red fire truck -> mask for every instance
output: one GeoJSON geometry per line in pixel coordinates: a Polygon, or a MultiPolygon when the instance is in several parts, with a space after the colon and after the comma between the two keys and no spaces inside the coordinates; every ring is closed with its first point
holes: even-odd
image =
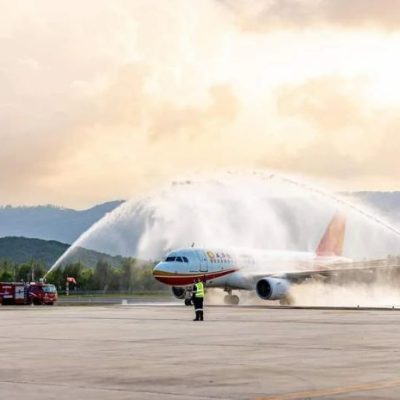
{"type": "Polygon", "coordinates": [[[38,304],[36,305],[42,304],[53,305],[58,298],[56,287],[54,285],[41,282],[33,282],[29,283],[19,282],[0,282],[0,304],[5,305],[15,305],[38,304]]]}

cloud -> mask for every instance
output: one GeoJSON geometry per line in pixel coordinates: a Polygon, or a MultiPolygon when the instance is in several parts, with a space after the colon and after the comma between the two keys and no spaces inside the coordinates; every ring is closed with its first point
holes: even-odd
{"type": "Polygon", "coordinates": [[[400,149],[400,137],[396,134],[400,129],[400,119],[397,114],[397,107],[381,108],[368,101],[368,97],[365,92],[365,83],[349,80],[335,76],[326,76],[309,80],[296,85],[289,85],[279,88],[276,95],[278,112],[282,118],[291,118],[294,131],[297,125],[302,131],[309,129],[311,133],[308,138],[302,141],[302,147],[296,154],[289,157],[282,156],[276,163],[276,167],[291,170],[296,170],[315,175],[335,177],[340,177],[343,181],[370,178],[370,182],[375,182],[383,176],[391,176],[397,170],[398,156],[400,149]]]}
{"type": "Polygon", "coordinates": [[[174,1],[169,4],[142,2],[128,4],[124,2],[88,1],[77,8],[66,2],[55,3],[46,0],[37,5],[34,1],[18,2],[0,17],[0,41],[4,62],[0,71],[0,141],[0,180],[7,183],[0,188],[1,202],[57,202],[65,204],[66,193],[75,192],[80,205],[95,201],[100,197],[125,197],[148,186],[151,182],[183,168],[204,166],[210,159],[209,155],[197,157],[210,148],[210,141],[219,142],[240,109],[240,103],[231,86],[222,80],[207,77],[207,66],[218,54],[220,40],[224,40],[224,20],[212,0],[197,7],[196,13],[182,1],[174,1]],[[218,21],[206,33],[202,32],[199,21],[218,21]],[[191,40],[197,44],[191,60],[193,46],[191,40]],[[153,6],[154,13],[147,12],[153,6]]]}
{"type": "Polygon", "coordinates": [[[400,3],[396,0],[276,0],[221,0],[234,13],[240,26],[246,30],[253,30],[296,29],[305,29],[315,26],[329,26],[350,29],[376,28],[391,31],[398,30],[400,26],[400,3]]]}
{"type": "Polygon", "coordinates": [[[150,139],[158,140],[163,136],[171,138],[182,135],[194,140],[198,136],[204,136],[211,135],[211,140],[224,131],[224,126],[234,122],[240,108],[239,100],[234,94],[232,88],[228,85],[221,84],[213,86],[209,88],[209,99],[205,105],[197,106],[189,106],[179,107],[166,103],[158,105],[154,111],[152,121],[149,128],[150,139]]]}
{"type": "MultiPolygon", "coordinates": [[[[127,2],[123,1],[89,0],[84,2],[17,0],[11,5],[5,3],[0,19],[0,46],[2,53],[0,80],[0,203],[54,203],[73,206],[82,206],[112,198],[125,198],[151,188],[159,182],[192,171],[218,168],[265,167],[311,174],[327,179],[339,179],[344,175],[351,185],[361,183],[369,188],[387,176],[387,185],[393,187],[400,177],[395,167],[398,123],[395,97],[390,91],[388,108],[377,106],[369,91],[370,82],[398,75],[393,52],[394,44],[381,34],[360,44],[358,37],[332,34],[328,48],[317,31],[305,37],[291,30],[293,26],[314,25],[329,14],[343,25],[351,26],[339,12],[341,1],[297,2],[286,0],[275,2],[220,2],[213,0],[191,3],[184,0],[127,2]],[[290,27],[287,38],[277,35],[249,35],[238,28],[227,6],[251,23],[272,21],[272,25],[290,27]],[[378,57],[371,50],[383,49],[378,57]],[[380,62],[370,69],[371,60],[380,62]],[[335,13],[329,8],[338,3],[335,13]],[[368,77],[357,78],[359,71],[368,77]],[[378,157],[387,153],[383,161],[378,157]]],[[[348,22],[357,14],[355,0],[349,8],[348,22]]]]}
{"type": "Polygon", "coordinates": [[[363,89],[362,85],[354,82],[349,82],[342,78],[335,76],[326,76],[308,80],[300,84],[294,85],[284,85],[277,90],[277,100],[278,108],[282,115],[294,117],[301,117],[305,118],[314,124],[316,129],[328,132],[337,132],[343,129],[355,126],[362,122],[363,116],[359,104],[363,89]]]}

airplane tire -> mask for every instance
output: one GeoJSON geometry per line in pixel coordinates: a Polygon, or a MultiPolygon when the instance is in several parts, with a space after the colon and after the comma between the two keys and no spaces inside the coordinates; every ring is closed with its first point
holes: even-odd
{"type": "Polygon", "coordinates": [[[291,296],[287,296],[279,300],[280,305],[287,306],[293,305],[294,304],[294,300],[291,296]]]}
{"type": "Polygon", "coordinates": [[[240,300],[238,295],[226,295],[224,298],[224,303],[228,305],[238,305],[240,300]]]}
{"type": "Polygon", "coordinates": [[[184,303],[186,307],[187,306],[191,306],[192,304],[192,300],[190,299],[185,299],[184,303]]]}

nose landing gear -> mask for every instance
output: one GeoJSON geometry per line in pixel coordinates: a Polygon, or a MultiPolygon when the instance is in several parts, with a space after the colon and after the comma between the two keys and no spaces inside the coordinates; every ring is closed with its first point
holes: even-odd
{"type": "Polygon", "coordinates": [[[185,291],[184,300],[185,307],[186,306],[192,306],[193,304],[192,298],[193,296],[192,288],[191,287],[187,287],[185,291]]]}
{"type": "Polygon", "coordinates": [[[185,306],[191,306],[192,304],[192,300],[190,298],[186,298],[184,301],[185,306]]]}

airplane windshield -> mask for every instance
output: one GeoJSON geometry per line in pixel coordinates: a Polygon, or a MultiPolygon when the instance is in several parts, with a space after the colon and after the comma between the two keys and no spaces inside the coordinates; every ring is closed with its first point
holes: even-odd
{"type": "Polygon", "coordinates": [[[165,260],[165,262],[183,262],[187,263],[189,262],[188,258],[184,256],[183,257],[177,256],[179,257],[172,256],[168,256],[165,260]]]}

